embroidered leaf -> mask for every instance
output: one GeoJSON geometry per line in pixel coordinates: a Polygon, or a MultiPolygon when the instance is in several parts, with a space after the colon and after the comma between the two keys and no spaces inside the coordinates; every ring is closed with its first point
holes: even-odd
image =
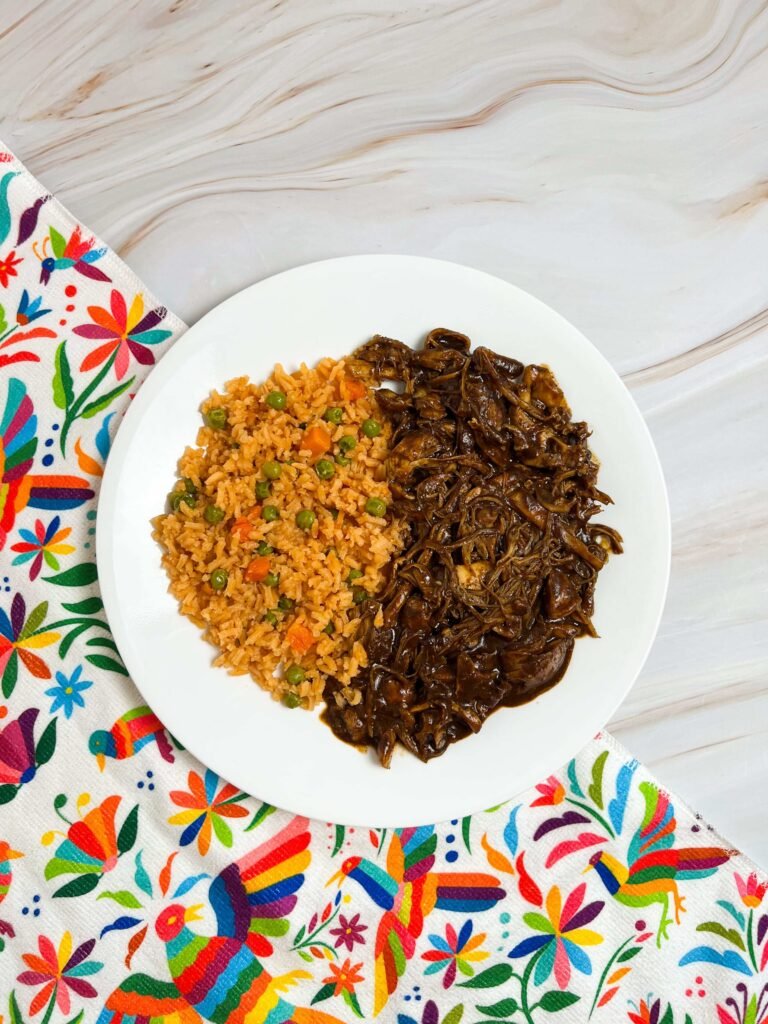
{"type": "Polygon", "coordinates": [[[560,828],[576,824],[582,824],[589,823],[590,819],[588,816],[576,811],[569,810],[559,816],[553,816],[544,821],[536,830],[533,837],[536,842],[550,832],[560,828]]]}
{"type": "Polygon", "coordinates": [[[125,676],[129,675],[123,664],[108,656],[100,654],[86,654],[86,660],[97,667],[107,670],[112,671],[125,676]]]}
{"type": "Polygon", "coordinates": [[[312,956],[303,950],[297,950],[298,954],[301,958],[307,962],[311,963],[313,959],[312,956]]]}
{"type": "Polygon", "coordinates": [[[510,812],[508,821],[503,833],[503,837],[510,854],[514,857],[517,852],[519,837],[516,819],[522,805],[516,805],[510,812]]]}
{"type": "Polygon", "coordinates": [[[80,415],[84,418],[91,418],[106,408],[116,399],[131,387],[136,377],[132,377],[85,406],[80,415]]]}
{"type": "Polygon", "coordinates": [[[617,775],[615,796],[609,801],[608,808],[609,819],[617,834],[621,833],[623,826],[624,816],[631,788],[631,782],[638,765],[636,759],[622,765],[617,775]]]}
{"type": "Polygon", "coordinates": [[[80,1024],[84,1015],[84,1010],[80,1010],[77,1015],[65,1024],[80,1024]]]}
{"type": "MultiPolygon", "coordinates": [[[[733,903],[723,900],[716,901],[717,905],[726,910],[734,919],[743,931],[745,924],[745,916],[737,910],[733,903]]],[[[761,940],[758,936],[758,944],[761,940]]]]}
{"type": "Polygon", "coordinates": [[[142,858],[143,851],[140,850],[135,857],[135,862],[136,866],[134,876],[135,883],[143,892],[151,897],[153,894],[153,889],[151,881],[147,872],[143,865],[141,858],[142,858]]]}
{"type": "Polygon", "coordinates": [[[700,932],[709,932],[717,935],[725,939],[745,952],[745,944],[740,934],[734,929],[726,928],[723,924],[713,921],[708,921],[698,925],[696,930],[700,932]]]}
{"type": "Polygon", "coordinates": [[[12,217],[11,219],[10,207],[7,196],[10,183],[20,172],[17,171],[13,172],[7,172],[0,180],[0,245],[4,242],[10,230],[12,217]]]}
{"type": "Polygon", "coordinates": [[[603,808],[603,791],[602,784],[605,764],[610,753],[607,750],[602,752],[596,759],[593,765],[591,774],[592,780],[588,790],[588,795],[596,806],[601,809],[603,808]]]}
{"type": "Polygon", "coordinates": [[[33,205],[24,210],[19,219],[19,226],[16,245],[19,246],[29,239],[36,229],[40,210],[44,204],[52,198],[51,194],[46,194],[36,199],[33,205]]]}
{"type": "Polygon", "coordinates": [[[14,650],[11,654],[4,671],[2,679],[2,693],[5,698],[9,698],[13,692],[18,678],[18,653],[14,650]]]}
{"type": "Polygon", "coordinates": [[[72,567],[57,575],[52,577],[43,577],[44,581],[58,586],[71,587],[83,587],[93,583],[97,580],[98,574],[95,562],[86,562],[72,567]]]}
{"type": "Polygon", "coordinates": [[[462,820],[461,825],[461,829],[463,841],[466,848],[467,852],[471,854],[470,838],[471,820],[471,816],[465,816],[462,820]]]}
{"type": "Polygon", "coordinates": [[[5,315],[5,310],[1,303],[0,305],[0,333],[4,333],[8,328],[8,324],[5,315]]]}
{"type": "Polygon", "coordinates": [[[553,990],[544,994],[539,1002],[539,1007],[548,1012],[557,1012],[567,1008],[572,1005],[580,999],[579,995],[569,992],[564,992],[553,990]]]}
{"type": "Polygon", "coordinates": [[[617,963],[624,963],[632,959],[642,951],[642,946],[632,946],[622,952],[617,959],[617,963]]]}
{"type": "Polygon", "coordinates": [[[9,998],[9,1018],[10,1024],[24,1024],[23,1019],[17,999],[14,991],[12,991],[9,998]]]}
{"type": "Polygon", "coordinates": [[[673,1014],[672,1010],[671,1005],[668,1005],[666,1010],[659,1022],[659,1024],[673,1024],[673,1014]]]}
{"type": "Polygon", "coordinates": [[[248,832],[256,828],[270,815],[277,809],[271,804],[264,802],[255,813],[253,819],[243,831],[248,832]]]}
{"type": "Polygon", "coordinates": [[[618,985],[605,991],[597,1004],[598,1008],[603,1006],[607,1004],[616,994],[619,990],[618,985]]]}
{"type": "Polygon", "coordinates": [[[128,916],[121,916],[115,920],[112,924],[105,926],[100,933],[100,938],[102,938],[109,932],[117,930],[125,930],[141,923],[141,919],[128,916]]]}
{"type": "Polygon", "coordinates": [[[59,656],[64,659],[77,638],[83,633],[91,628],[92,623],[86,621],[74,627],[63,639],[59,647],[59,656]]]}
{"type": "Polygon", "coordinates": [[[443,1021],[443,1024],[460,1024],[464,1013],[464,1008],[463,1004],[458,1004],[446,1015],[443,1021]]]}
{"type": "MultiPolygon", "coordinates": [[[[514,867],[507,857],[499,851],[494,848],[489,841],[485,832],[481,840],[481,845],[485,852],[489,865],[498,871],[502,871],[510,874],[514,874],[514,867]]],[[[461,966],[461,960],[458,965],[461,966]]]]}
{"type": "Polygon", "coordinates": [[[55,751],[56,743],[56,735],[57,719],[53,718],[48,724],[41,735],[35,749],[35,761],[37,766],[43,765],[49,761],[55,751]]]}
{"type": "Polygon", "coordinates": [[[476,1009],[490,1017],[502,1018],[513,1015],[518,1007],[518,1001],[514,998],[507,998],[489,1006],[478,1005],[476,1009]]]}
{"type": "Polygon", "coordinates": [[[15,798],[20,787],[10,784],[0,785],[0,805],[6,804],[15,798]]]}
{"type": "Polygon", "coordinates": [[[145,925],[141,930],[133,935],[129,941],[126,956],[124,960],[126,968],[130,969],[131,962],[133,957],[143,942],[149,926],[145,925]]]}
{"type": "Polygon", "coordinates": [[[103,602],[98,596],[90,597],[78,602],[70,603],[62,603],[62,607],[71,612],[84,615],[94,615],[101,611],[103,607],[103,602]]]}
{"type": "Polygon", "coordinates": [[[201,873],[185,879],[181,882],[172,895],[173,899],[179,898],[191,890],[200,880],[209,878],[211,876],[206,873],[201,873]]]}
{"type": "Polygon", "coordinates": [[[62,341],[56,350],[54,359],[55,371],[53,382],[53,397],[55,405],[62,410],[69,408],[74,400],[74,391],[72,374],[65,348],[66,343],[62,341]]]}
{"type": "Polygon", "coordinates": [[[143,908],[142,905],[134,894],[127,890],[119,890],[117,891],[106,891],[101,893],[97,896],[97,900],[106,899],[110,899],[125,907],[133,909],[143,908]]]}
{"type": "Polygon", "coordinates": [[[335,985],[331,983],[322,986],[311,1000],[311,1005],[314,1005],[331,997],[335,989],[335,985]]]}
{"type": "Polygon", "coordinates": [[[467,981],[459,983],[458,987],[470,988],[473,989],[494,987],[505,983],[510,979],[514,972],[512,965],[502,964],[497,964],[481,972],[474,977],[467,981]]]}
{"type": "Polygon", "coordinates": [[[132,808],[119,831],[117,838],[117,848],[121,854],[129,851],[133,846],[137,837],[138,817],[139,807],[137,805],[132,808]]]}
{"type": "Polygon", "coordinates": [[[685,966],[692,963],[711,963],[737,972],[750,977],[753,972],[742,957],[737,953],[731,950],[727,950],[721,953],[711,947],[701,946],[692,949],[680,959],[679,966],[685,966]]]}
{"type": "Polygon", "coordinates": [[[356,996],[354,992],[350,992],[345,989],[342,992],[342,996],[345,1002],[355,1013],[358,1017],[362,1018],[363,1015],[356,996]]]}
{"type": "MultiPolygon", "coordinates": [[[[92,890],[98,885],[101,875],[98,873],[90,873],[81,875],[73,879],[57,890],[53,894],[54,897],[74,897],[86,894],[92,890]]],[[[46,877],[49,877],[47,871],[46,869],[46,877]]]]}
{"type": "Polygon", "coordinates": [[[302,925],[295,937],[294,942],[294,946],[299,945],[304,937],[306,930],[306,926],[302,925]]]}
{"type": "Polygon", "coordinates": [[[346,829],[344,825],[335,825],[335,833],[334,844],[331,855],[333,857],[337,855],[342,848],[345,839],[346,829]]]}
{"type": "Polygon", "coordinates": [[[575,840],[566,840],[556,845],[549,854],[546,860],[546,867],[549,868],[563,858],[590,846],[606,842],[606,837],[598,835],[594,833],[585,832],[579,834],[575,840]]]}
{"type": "Polygon", "coordinates": [[[19,642],[29,637],[41,626],[45,619],[48,611],[48,602],[46,601],[41,603],[31,611],[23,628],[17,637],[19,642]]]}
{"type": "Polygon", "coordinates": [[[54,256],[57,260],[62,257],[66,248],[66,241],[62,234],[57,229],[52,226],[51,225],[49,231],[51,243],[51,248],[54,256]]]}

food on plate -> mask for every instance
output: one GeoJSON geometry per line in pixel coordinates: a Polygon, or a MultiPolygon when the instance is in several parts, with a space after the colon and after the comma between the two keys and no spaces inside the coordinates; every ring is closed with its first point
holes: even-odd
{"type": "Polygon", "coordinates": [[[205,637],[219,649],[215,663],[238,675],[247,673],[289,707],[312,707],[321,697],[326,677],[333,675],[350,705],[361,696],[343,685],[365,665],[366,654],[356,636],[361,607],[383,584],[384,570],[402,544],[404,528],[397,517],[381,515],[393,501],[384,473],[389,432],[368,386],[350,377],[346,362],[323,359],[313,370],[303,366],[291,375],[278,368],[262,386],[241,378],[230,381],[222,395],[214,392],[202,405],[203,421],[194,447],[187,448],[179,462],[179,477],[169,497],[168,511],[154,520],[155,534],[164,550],[163,562],[182,612],[205,631],[205,637]]]}
{"type": "Polygon", "coordinates": [[[596,581],[610,554],[623,550],[618,532],[592,520],[612,500],[597,487],[598,464],[590,449],[588,424],[575,420],[552,370],[477,347],[463,334],[436,328],[419,350],[378,335],[345,360],[326,359],[288,375],[279,365],[261,386],[239,377],[205,400],[196,445],[183,453],[166,512],[153,521],[173,595],[218,651],[215,663],[236,674],[248,674],[290,709],[325,702],[324,718],[339,739],[374,750],[387,767],[398,744],[426,762],[479,728],[497,708],[524,703],[559,682],[568,666],[577,637],[596,634],[592,621],[596,581]]]}
{"type": "Polygon", "coordinates": [[[325,686],[326,719],[337,736],[352,743],[373,746],[386,767],[398,742],[424,761],[444,753],[449,745],[479,730],[489,715],[500,707],[524,703],[555,684],[565,674],[577,637],[596,634],[592,623],[595,583],[611,552],[621,552],[621,539],[614,529],[590,521],[611,499],[597,488],[598,464],[588,447],[588,424],[573,421],[568,403],[552,372],[546,366],[528,365],[481,347],[471,352],[468,337],[441,328],[431,332],[418,351],[390,338],[375,337],[349,361],[357,377],[376,385],[394,381],[401,390],[381,387],[374,394],[390,436],[385,473],[392,498],[391,514],[408,523],[408,535],[387,574],[384,588],[364,608],[357,640],[368,655],[354,680],[329,678],[325,686]],[[344,696],[351,688],[354,704],[344,696]]]}

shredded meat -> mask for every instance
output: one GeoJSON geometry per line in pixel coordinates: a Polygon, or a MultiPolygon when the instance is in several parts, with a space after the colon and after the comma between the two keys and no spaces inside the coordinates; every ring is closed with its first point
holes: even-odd
{"type": "Polygon", "coordinates": [[[397,382],[399,390],[379,386],[375,398],[394,428],[386,472],[394,498],[393,511],[410,524],[410,536],[402,553],[390,564],[386,589],[364,607],[359,634],[370,661],[350,686],[363,694],[355,707],[338,698],[342,685],[331,677],[325,686],[326,720],[338,737],[351,743],[375,747],[386,768],[398,742],[424,761],[444,753],[450,744],[478,731],[487,717],[499,707],[525,703],[560,680],[567,669],[576,637],[596,634],[592,624],[595,583],[610,553],[621,553],[621,538],[614,529],[590,521],[611,499],[597,488],[598,465],[588,448],[588,424],[574,421],[562,391],[548,367],[524,364],[481,347],[471,352],[469,338],[447,329],[432,330],[420,351],[379,335],[355,352],[352,369],[371,383],[397,382]]]}

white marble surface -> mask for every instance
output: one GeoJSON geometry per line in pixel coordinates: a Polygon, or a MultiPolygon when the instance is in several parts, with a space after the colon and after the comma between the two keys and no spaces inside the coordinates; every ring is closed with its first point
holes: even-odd
{"type": "Polygon", "coordinates": [[[111,0],[0,0],[0,135],[73,212],[110,242],[167,304],[188,321],[250,281],[311,259],[356,252],[410,252],[457,260],[491,271],[532,291],[580,326],[621,372],[647,418],[666,469],[675,534],[672,582],[661,631],[647,666],[610,729],[669,786],[764,867],[768,867],[768,624],[768,7],[764,0],[476,0],[470,2],[363,0],[111,0]]]}

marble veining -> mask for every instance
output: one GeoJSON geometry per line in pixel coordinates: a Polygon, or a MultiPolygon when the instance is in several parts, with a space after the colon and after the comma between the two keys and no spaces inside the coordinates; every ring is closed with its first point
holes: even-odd
{"type": "Polygon", "coordinates": [[[768,416],[768,8],[763,0],[622,0],[597,5],[580,0],[427,0],[409,4],[387,0],[227,0],[23,3],[0,0],[0,135],[77,216],[107,239],[159,296],[189,323],[240,286],[311,259],[367,251],[427,254],[475,265],[515,282],[558,308],[592,339],[621,373],[647,418],[665,468],[673,516],[674,550],[671,588],[659,636],[644,672],[610,727],[664,782],[762,865],[768,865],[768,828],[758,795],[768,786],[768,416]]]}

